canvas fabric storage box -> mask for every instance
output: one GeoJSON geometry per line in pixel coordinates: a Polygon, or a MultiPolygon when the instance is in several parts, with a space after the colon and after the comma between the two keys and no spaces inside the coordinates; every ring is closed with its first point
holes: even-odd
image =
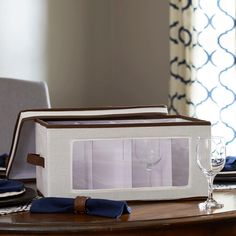
{"type": "MultiPolygon", "coordinates": [[[[105,110],[75,111],[39,111],[29,111],[23,114],[29,119],[36,118],[36,128],[35,132],[36,144],[36,153],[29,155],[28,162],[37,165],[36,169],[37,189],[45,196],[72,197],[83,195],[100,198],[131,200],[163,200],[200,197],[207,196],[207,185],[206,180],[197,166],[195,158],[196,137],[210,137],[210,123],[205,121],[181,116],[170,116],[165,112],[152,108],[148,110],[137,108],[126,113],[121,111],[115,113],[116,109],[105,110]]],[[[8,175],[11,170],[8,168],[8,175]]]]}

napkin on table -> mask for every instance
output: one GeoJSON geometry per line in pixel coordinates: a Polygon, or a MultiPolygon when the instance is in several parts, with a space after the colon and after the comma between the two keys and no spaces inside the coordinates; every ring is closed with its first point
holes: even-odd
{"type": "Polygon", "coordinates": [[[14,192],[20,192],[24,190],[24,184],[22,182],[14,180],[7,180],[3,179],[1,180],[0,181],[0,194],[1,194],[5,193],[3,194],[14,192]]]}
{"type": "Polygon", "coordinates": [[[83,197],[78,197],[74,199],[72,198],[45,197],[45,198],[38,199],[33,201],[30,210],[31,213],[76,213],[74,212],[80,213],[84,213],[90,215],[103,216],[107,217],[116,218],[124,214],[128,214],[132,212],[130,208],[125,201],[117,201],[102,199],[95,199],[83,197]],[[76,204],[79,205],[80,210],[76,209],[76,204]]]}
{"type": "Polygon", "coordinates": [[[236,156],[227,156],[226,158],[226,162],[224,167],[222,171],[236,171],[236,156]]]}

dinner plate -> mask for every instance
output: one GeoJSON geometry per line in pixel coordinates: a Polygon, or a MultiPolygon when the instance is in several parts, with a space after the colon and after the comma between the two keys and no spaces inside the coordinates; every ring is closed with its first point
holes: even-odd
{"type": "Polygon", "coordinates": [[[23,191],[14,192],[10,192],[0,193],[0,199],[3,198],[17,196],[23,194],[25,191],[25,189],[21,190],[23,191]]]}
{"type": "Polygon", "coordinates": [[[220,172],[220,173],[216,175],[215,180],[217,182],[230,182],[234,181],[232,182],[236,181],[236,171],[223,171],[225,172],[220,172]]]}
{"type": "Polygon", "coordinates": [[[37,195],[36,191],[31,188],[26,187],[24,192],[19,195],[12,196],[6,197],[0,199],[0,207],[5,207],[14,206],[23,205],[31,202],[37,195]]]}

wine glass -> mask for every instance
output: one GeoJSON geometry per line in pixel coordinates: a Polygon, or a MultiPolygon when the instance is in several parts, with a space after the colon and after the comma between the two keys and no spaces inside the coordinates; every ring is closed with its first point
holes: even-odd
{"type": "Polygon", "coordinates": [[[215,209],[222,208],[223,206],[224,205],[217,202],[213,199],[213,181],[217,173],[219,173],[223,168],[225,164],[225,142],[223,138],[222,137],[200,138],[200,137],[197,139],[196,154],[197,163],[204,175],[206,176],[208,184],[208,197],[206,201],[202,203],[199,204],[199,208],[203,210],[211,209],[215,209]]]}
{"type": "Polygon", "coordinates": [[[160,141],[159,139],[155,139],[146,138],[142,139],[135,139],[134,142],[134,150],[135,156],[140,162],[145,164],[146,169],[148,173],[148,176],[149,186],[152,186],[152,170],[155,165],[159,163],[161,159],[160,148],[160,141]]]}

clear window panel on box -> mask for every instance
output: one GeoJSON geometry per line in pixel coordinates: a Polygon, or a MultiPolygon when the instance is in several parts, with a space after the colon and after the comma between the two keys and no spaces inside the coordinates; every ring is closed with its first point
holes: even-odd
{"type": "Polygon", "coordinates": [[[129,139],[78,140],[73,142],[72,163],[72,171],[73,189],[108,189],[133,188],[150,187],[183,186],[188,185],[189,173],[189,138],[131,138],[129,139]]]}

